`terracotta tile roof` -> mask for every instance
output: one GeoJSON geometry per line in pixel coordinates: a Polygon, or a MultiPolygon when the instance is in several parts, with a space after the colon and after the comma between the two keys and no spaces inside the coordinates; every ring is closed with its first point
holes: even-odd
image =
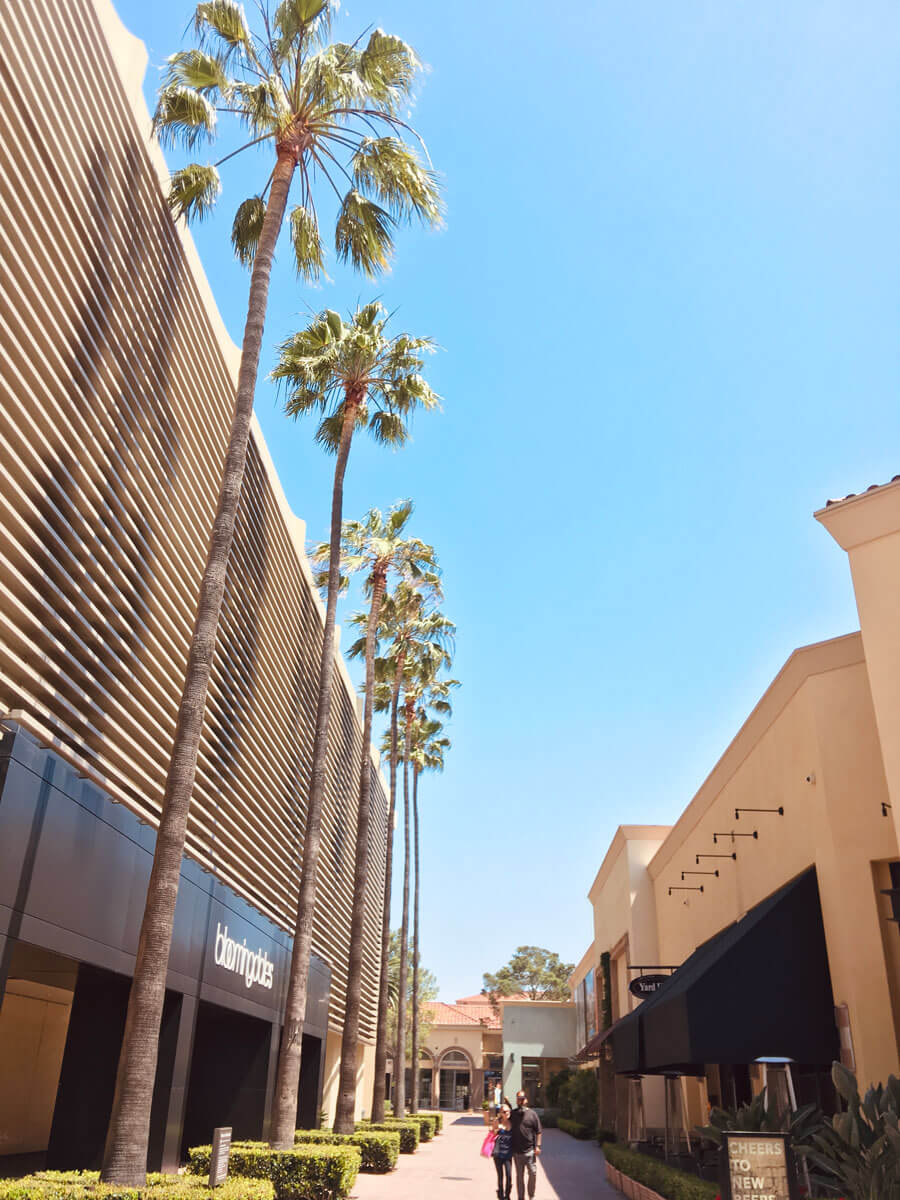
{"type": "MultiPolygon", "coordinates": [[[[490,1003],[489,999],[485,993],[479,993],[474,995],[461,998],[456,1000],[456,1005],[460,1006],[473,1004],[482,1005],[490,1003]]],[[[530,999],[528,995],[524,993],[519,993],[502,998],[504,999],[522,1001],[530,999]]]]}
{"type": "MultiPolygon", "coordinates": [[[[842,503],[847,500],[855,498],[864,493],[849,493],[844,496],[827,500],[825,507],[842,503]]],[[[885,484],[874,484],[864,489],[865,493],[871,492],[900,481],[900,475],[896,475],[885,484]]]]}
{"type": "Polygon", "coordinates": [[[498,1030],[502,1028],[502,1020],[499,1014],[494,1011],[489,1003],[482,996],[480,1004],[469,1003],[452,1005],[441,1001],[431,1002],[428,1006],[433,1013],[431,1024],[436,1025],[464,1025],[498,1030]]]}

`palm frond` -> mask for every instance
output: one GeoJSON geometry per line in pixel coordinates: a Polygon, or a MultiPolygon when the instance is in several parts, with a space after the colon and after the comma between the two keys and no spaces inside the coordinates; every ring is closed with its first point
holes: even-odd
{"type": "Polygon", "coordinates": [[[224,96],[229,93],[231,85],[223,59],[213,54],[207,54],[195,47],[172,55],[167,59],[167,70],[163,80],[163,89],[172,86],[184,86],[205,94],[218,91],[224,96]]]}
{"type": "Polygon", "coordinates": [[[166,200],[176,217],[184,216],[189,220],[201,220],[210,212],[221,189],[218,172],[214,166],[192,163],[174,173],[171,178],[169,191],[166,200]]]}
{"type": "Polygon", "coordinates": [[[311,209],[303,206],[297,206],[292,210],[290,218],[291,226],[291,236],[298,275],[307,282],[313,282],[319,279],[324,266],[324,251],[315,214],[311,209]]]}
{"type": "Polygon", "coordinates": [[[207,44],[211,41],[217,41],[221,43],[223,55],[226,61],[236,52],[247,51],[251,45],[251,37],[244,13],[243,6],[234,0],[205,0],[195,8],[194,24],[195,32],[201,40],[201,44],[207,44]]]}
{"type": "Polygon", "coordinates": [[[339,259],[343,262],[350,261],[355,269],[362,271],[371,278],[388,268],[390,255],[393,249],[392,230],[394,222],[389,213],[355,189],[351,189],[344,198],[335,228],[335,245],[339,259]]]}
{"type": "Polygon", "coordinates": [[[341,410],[323,418],[318,427],[315,436],[315,442],[329,453],[337,453],[340,443],[341,435],[343,428],[343,414],[341,410]]]}
{"type": "Polygon", "coordinates": [[[421,69],[421,64],[412,48],[400,39],[377,28],[370,36],[367,46],[360,56],[358,71],[371,97],[393,114],[397,112],[409,96],[416,77],[421,69]]]}
{"type": "Polygon", "coordinates": [[[216,123],[216,110],[204,95],[192,88],[176,84],[170,84],[160,90],[153,120],[153,128],[162,146],[170,147],[179,143],[190,149],[203,137],[212,138],[216,123]]]}
{"type": "Polygon", "coordinates": [[[436,225],[441,221],[442,207],[438,178],[435,172],[424,167],[414,149],[396,137],[362,138],[352,159],[353,182],[359,190],[373,194],[385,206],[395,219],[408,219],[414,215],[427,224],[436,225]]]}
{"type": "Polygon", "coordinates": [[[275,10],[273,25],[276,36],[276,47],[278,55],[283,58],[293,55],[314,37],[321,39],[328,35],[331,25],[331,6],[328,0],[282,0],[275,10]]]}
{"type": "Polygon", "coordinates": [[[253,196],[242,202],[236,213],[232,227],[231,240],[235,253],[242,265],[249,266],[253,263],[262,229],[266,208],[265,201],[259,196],[253,196]]]}
{"type": "Polygon", "coordinates": [[[402,446],[408,438],[408,433],[401,417],[394,413],[384,410],[376,410],[372,415],[369,421],[369,428],[376,442],[383,445],[402,446]]]}
{"type": "Polygon", "coordinates": [[[234,83],[232,91],[233,97],[240,107],[242,120],[249,129],[256,133],[280,132],[284,124],[290,117],[282,84],[277,77],[270,77],[253,83],[243,82],[234,83]]]}

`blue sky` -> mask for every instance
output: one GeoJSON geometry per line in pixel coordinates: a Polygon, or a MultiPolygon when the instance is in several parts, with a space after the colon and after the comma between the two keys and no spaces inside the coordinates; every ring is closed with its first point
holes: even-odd
{"type": "MultiPolygon", "coordinates": [[[[845,556],[811,517],[827,498],[886,480],[898,471],[898,206],[900,195],[900,10],[885,2],[619,3],[602,0],[551,7],[500,0],[439,5],[399,0],[346,0],[337,27],[342,36],[376,24],[411,41],[429,65],[413,115],[446,182],[447,222],[441,233],[402,232],[393,273],[376,286],[331,266],[332,282],[312,291],[298,286],[283,252],[271,295],[263,366],[311,307],[346,307],[380,294],[399,325],[436,338],[443,348],[428,367],[445,411],[416,420],[413,443],[396,455],[360,443],[351,460],[344,504],[348,517],[410,495],[417,501],[416,532],[436,544],[445,570],[446,609],[460,627],[454,673],[461,679],[446,774],[423,785],[423,961],[437,974],[445,1000],[471,992],[523,942],[544,945],[576,962],[592,937],[586,892],[618,824],[675,820],[793,647],[854,630],[857,620],[845,556]]],[[[313,444],[311,427],[286,425],[271,385],[261,385],[256,407],[291,503],[317,541],[326,534],[331,466],[313,444]]],[[[248,280],[229,257],[228,232],[235,205],[259,185],[259,161],[226,167],[218,215],[195,236],[228,330],[240,341],[248,280]]],[[[180,47],[191,9],[179,1],[118,0],[119,15],[149,48],[148,99],[165,55],[180,47]]]]}

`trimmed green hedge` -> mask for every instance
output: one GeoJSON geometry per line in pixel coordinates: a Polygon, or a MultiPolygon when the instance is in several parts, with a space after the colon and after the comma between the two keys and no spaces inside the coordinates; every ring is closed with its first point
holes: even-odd
{"type": "Polygon", "coordinates": [[[365,1173],[387,1173],[395,1168],[400,1150],[400,1132],[381,1132],[366,1128],[349,1135],[339,1134],[329,1130],[296,1130],[295,1135],[295,1144],[324,1144],[337,1145],[346,1144],[356,1146],[361,1152],[361,1171],[365,1173]]]}
{"type": "Polygon", "coordinates": [[[593,1132],[591,1127],[574,1120],[560,1116],[557,1120],[558,1128],[570,1135],[581,1140],[586,1140],[591,1138],[593,1132]]]}
{"type": "Polygon", "coordinates": [[[617,1143],[617,1135],[615,1130],[598,1127],[594,1136],[597,1141],[601,1145],[606,1142],[617,1143]]]}
{"type": "Polygon", "coordinates": [[[443,1127],[443,1113],[438,1111],[427,1111],[420,1111],[419,1116],[427,1116],[431,1118],[435,1121],[435,1134],[437,1135],[441,1134],[443,1127]]]}
{"type": "Polygon", "coordinates": [[[145,1187],[138,1188],[99,1183],[99,1171],[65,1172],[43,1171],[18,1179],[0,1179],[0,1199],[5,1200],[209,1200],[214,1196],[216,1200],[273,1200],[274,1190],[271,1180],[229,1178],[212,1192],[206,1180],[190,1176],[149,1174],[145,1187]]]}
{"type": "Polygon", "coordinates": [[[613,1143],[604,1143],[602,1148],[607,1161],[618,1170],[669,1200],[715,1200],[720,1190],[718,1184],[669,1166],[657,1159],[613,1143]]]}
{"type": "Polygon", "coordinates": [[[383,1132],[400,1132],[400,1154],[414,1154],[418,1148],[420,1137],[420,1127],[417,1122],[407,1121],[402,1121],[398,1119],[391,1119],[391,1123],[378,1124],[360,1123],[356,1126],[358,1132],[378,1131],[383,1132]]]}
{"type": "Polygon", "coordinates": [[[429,1114],[420,1113],[411,1115],[404,1119],[391,1117],[385,1119],[385,1125],[394,1125],[414,1123],[419,1126],[420,1135],[419,1142],[429,1142],[435,1135],[435,1122],[433,1116],[429,1114]]]}
{"type": "MultiPolygon", "coordinates": [[[[359,1173],[361,1158],[360,1150],[354,1146],[330,1144],[300,1144],[287,1151],[273,1150],[264,1143],[240,1142],[232,1145],[229,1163],[229,1174],[250,1179],[270,1179],[274,1187],[276,1200],[346,1200],[359,1173]]],[[[198,1176],[208,1175],[211,1145],[191,1148],[188,1152],[188,1172],[198,1176]]]]}

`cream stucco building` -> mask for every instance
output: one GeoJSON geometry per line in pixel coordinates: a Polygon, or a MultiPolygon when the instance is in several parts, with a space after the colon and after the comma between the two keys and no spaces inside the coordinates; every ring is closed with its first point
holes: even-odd
{"type": "Polygon", "coordinates": [[[836,1056],[854,1069],[863,1085],[897,1072],[900,1028],[900,860],[897,834],[900,803],[900,479],[830,504],[815,515],[849,555],[862,631],[795,650],[672,827],[621,826],[588,893],[593,912],[593,941],[571,979],[578,1003],[580,1059],[598,1074],[602,1121],[635,1140],[661,1133],[667,1118],[672,1138],[701,1121],[710,1103],[731,1105],[767,1084],[785,1096],[831,1104],[828,1068],[836,1056]],[[630,993],[629,982],[648,973],[664,977],[643,1000],[630,993]]]}

